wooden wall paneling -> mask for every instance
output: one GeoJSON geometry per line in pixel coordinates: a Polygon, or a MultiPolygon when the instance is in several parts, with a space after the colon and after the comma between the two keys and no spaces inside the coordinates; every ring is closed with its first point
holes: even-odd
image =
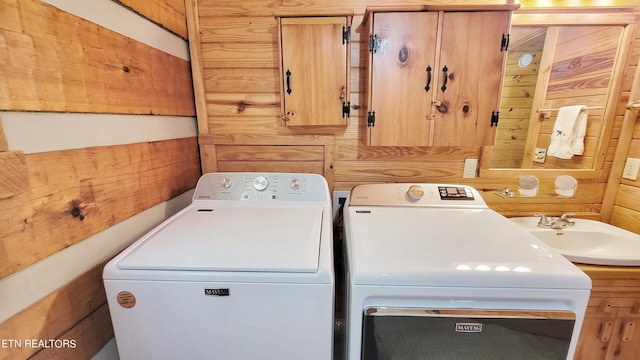
{"type": "Polygon", "coordinates": [[[32,356],[28,360],[75,359],[92,359],[114,336],[110,315],[107,303],[103,303],[99,308],[88,315],[79,322],[72,328],[57,338],[59,340],[75,340],[76,348],[58,348],[52,347],[43,349],[32,356]]]}
{"type": "MultiPolygon", "coordinates": [[[[105,265],[104,261],[71,282],[48,295],[19,313],[3,322],[0,327],[0,339],[21,341],[21,346],[4,347],[0,353],[0,359],[26,359],[42,349],[42,347],[28,345],[23,341],[32,339],[37,340],[64,339],[75,340],[78,351],[82,350],[82,356],[73,348],[60,349],[59,358],[90,358],[114,335],[106,305],[106,297],[102,283],[102,270],[105,265]],[[78,329],[77,324],[83,325],[78,329]]],[[[43,350],[44,352],[40,358],[56,358],[48,356],[53,350],[43,350]]]]}
{"type": "Polygon", "coordinates": [[[3,13],[16,14],[21,20],[0,23],[0,34],[4,40],[4,46],[0,48],[0,76],[3,80],[0,84],[0,109],[23,110],[145,114],[176,115],[193,115],[193,95],[189,63],[75,16],[42,2],[32,0],[4,2],[3,13]]]}
{"type": "Polygon", "coordinates": [[[256,43],[271,43],[277,41],[278,31],[276,17],[272,14],[265,16],[257,16],[253,15],[249,16],[222,16],[218,15],[210,16],[202,16],[201,12],[200,31],[200,36],[202,43],[244,42],[248,41],[256,43]]]}
{"type": "Polygon", "coordinates": [[[211,117],[224,116],[233,116],[238,115],[260,117],[279,117],[280,113],[280,95],[273,93],[232,93],[217,92],[206,94],[207,108],[207,112],[211,117]]]}
{"type": "Polygon", "coordinates": [[[219,145],[216,146],[217,158],[217,164],[219,171],[247,171],[290,172],[298,172],[315,173],[325,175],[325,147],[321,145],[313,146],[279,145],[275,146],[263,145],[219,145]]]}
{"type": "Polygon", "coordinates": [[[275,50],[272,43],[257,43],[253,42],[249,43],[244,42],[240,43],[236,42],[225,42],[223,43],[202,43],[202,50],[203,64],[205,69],[214,68],[262,68],[277,69],[278,63],[277,47],[275,50]]]}
{"type": "Polygon", "coordinates": [[[187,26],[189,37],[189,47],[191,62],[191,66],[193,85],[195,109],[197,114],[198,134],[209,134],[207,106],[205,96],[206,92],[205,85],[205,77],[203,69],[202,47],[200,35],[200,23],[198,15],[198,4],[197,0],[185,0],[185,11],[187,19],[187,26]]]}
{"type": "MultiPolygon", "coordinates": [[[[640,223],[638,222],[638,218],[640,210],[636,210],[628,208],[615,204],[611,212],[612,213],[610,223],[614,225],[632,232],[640,234],[640,223]]],[[[637,199],[637,193],[635,197],[637,199]]]]}
{"type": "Polygon", "coordinates": [[[238,69],[219,68],[205,72],[204,85],[206,94],[221,93],[236,93],[279,94],[279,72],[277,68],[259,68],[255,69],[249,68],[243,68],[240,72],[238,69]]]}
{"type": "Polygon", "coordinates": [[[9,149],[5,134],[3,128],[1,118],[0,119],[0,152],[8,151],[9,149]]]}
{"type": "Polygon", "coordinates": [[[217,161],[216,145],[200,144],[199,147],[201,166],[202,172],[203,174],[213,172],[218,172],[217,161]]]}
{"type": "Polygon", "coordinates": [[[220,145],[216,148],[218,161],[285,161],[289,160],[300,161],[324,161],[324,146],[310,146],[282,145],[278,146],[260,145],[220,145]]]}
{"type": "Polygon", "coordinates": [[[0,200],[10,198],[25,193],[28,188],[28,180],[26,166],[25,156],[22,152],[14,151],[0,151],[0,200]]]}
{"type": "Polygon", "coordinates": [[[185,1],[181,0],[116,0],[127,7],[146,17],[155,23],[185,39],[188,37],[186,20],[185,1]]]}
{"type": "Polygon", "coordinates": [[[26,190],[27,202],[17,202],[11,199],[0,200],[0,216],[4,225],[0,230],[0,235],[6,260],[0,263],[0,279],[156,204],[165,201],[194,187],[200,174],[197,148],[195,138],[172,140],[31,154],[25,155],[29,186],[26,190]]]}
{"type": "Polygon", "coordinates": [[[225,172],[285,172],[312,173],[324,175],[324,162],[315,162],[292,160],[287,161],[218,161],[218,171],[225,172]]]}
{"type": "MultiPolygon", "coordinates": [[[[508,215],[529,215],[540,209],[552,214],[573,210],[586,217],[596,218],[601,210],[606,184],[617,139],[612,139],[603,153],[604,159],[601,168],[586,175],[578,171],[580,198],[560,200],[549,198],[517,203],[510,199],[501,199],[493,193],[505,186],[517,189],[518,172],[485,176],[483,169],[479,178],[465,179],[461,177],[464,158],[481,158],[485,153],[482,147],[441,148],[437,149],[392,147],[384,150],[362,145],[366,128],[365,103],[365,59],[368,55],[367,40],[369,31],[361,24],[366,6],[392,6],[388,2],[355,0],[322,2],[310,0],[273,7],[273,3],[263,0],[253,0],[242,4],[229,0],[212,2],[200,0],[197,7],[197,19],[200,23],[205,97],[209,112],[207,120],[208,133],[199,135],[200,144],[205,145],[203,152],[208,154],[207,163],[227,169],[260,170],[268,167],[286,169],[292,167],[277,160],[260,159],[255,161],[221,158],[229,155],[220,153],[220,146],[247,146],[235,149],[249,155],[253,146],[324,146],[324,177],[333,175],[332,188],[346,190],[360,183],[376,181],[435,181],[464,183],[486,190],[487,203],[508,215]],[[282,126],[278,111],[280,96],[278,72],[277,29],[275,14],[300,15],[335,14],[336,10],[352,12],[354,16],[352,32],[351,101],[352,111],[348,126],[342,130],[293,131],[282,126]]],[[[553,193],[553,179],[564,171],[547,171],[540,177],[546,191],[553,193]]],[[[608,18],[623,23],[631,16],[607,13],[608,18]]],[[[600,128],[592,127],[593,136],[587,140],[587,146],[594,146],[600,128]]],[[[423,6],[419,2],[409,1],[406,5],[423,6]]],[[[625,77],[624,84],[631,84],[632,80],[625,77]]],[[[598,15],[595,19],[602,22],[604,16],[598,15]]],[[[614,125],[616,133],[620,128],[616,121],[614,125]]],[[[272,150],[286,152],[283,147],[272,150]]],[[[621,94],[627,88],[622,84],[621,94]]],[[[559,88],[565,84],[558,82],[559,88]]]]}
{"type": "MultiPolygon", "coordinates": [[[[637,221],[629,221],[628,212],[621,209],[615,204],[619,201],[624,201],[618,195],[624,166],[634,138],[638,138],[634,131],[637,128],[639,112],[626,109],[626,104],[617,104],[624,109],[624,115],[615,152],[613,165],[608,180],[609,185],[603,201],[602,221],[614,223],[623,228],[632,228],[637,221]]],[[[635,72],[634,77],[627,101],[631,102],[640,99],[640,57],[635,57],[635,72]]],[[[640,49],[640,41],[636,41],[632,44],[631,49],[640,49]]],[[[636,27],[636,33],[640,31],[640,27],[636,27]]],[[[628,58],[628,62],[633,60],[628,58]]],[[[635,215],[640,216],[640,212],[635,215]]]]}

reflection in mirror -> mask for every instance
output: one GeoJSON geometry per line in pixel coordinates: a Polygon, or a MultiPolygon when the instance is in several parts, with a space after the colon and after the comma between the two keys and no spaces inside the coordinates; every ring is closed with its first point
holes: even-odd
{"type": "Polygon", "coordinates": [[[513,26],[510,35],[510,47],[505,68],[501,98],[500,121],[497,131],[495,144],[491,157],[490,168],[520,168],[523,160],[526,140],[539,71],[540,61],[542,55],[547,27],[513,26]],[[521,61],[529,59],[532,61],[521,61]]]}
{"type": "Polygon", "coordinates": [[[496,136],[496,142],[491,155],[490,168],[592,169],[594,165],[594,160],[598,147],[607,144],[599,140],[603,130],[605,109],[607,105],[619,45],[623,30],[622,26],[589,25],[585,26],[551,26],[547,27],[525,26],[513,26],[509,51],[503,84],[499,127],[496,136]],[[584,154],[563,159],[545,154],[549,147],[553,130],[557,120],[558,111],[562,106],[585,105],[587,109],[586,135],[584,139],[584,154]]]}

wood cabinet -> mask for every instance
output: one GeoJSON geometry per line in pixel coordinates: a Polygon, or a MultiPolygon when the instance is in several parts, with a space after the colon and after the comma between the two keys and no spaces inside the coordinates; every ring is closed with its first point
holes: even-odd
{"type": "Polygon", "coordinates": [[[493,144],[495,133],[495,121],[499,107],[500,91],[508,38],[511,10],[481,11],[442,11],[371,12],[367,20],[370,36],[370,58],[368,62],[368,104],[367,119],[368,135],[367,144],[376,146],[480,146],[493,144]]]}
{"type": "Polygon", "coordinates": [[[350,17],[344,16],[335,17],[302,17],[280,18],[281,89],[281,98],[282,118],[286,126],[325,126],[346,125],[350,106],[349,94],[350,32],[350,17]]]}
{"type": "Polygon", "coordinates": [[[581,332],[574,359],[578,360],[633,360],[640,359],[640,330],[635,328],[640,326],[640,268],[581,266],[582,270],[592,278],[593,284],[591,295],[581,332]]]}

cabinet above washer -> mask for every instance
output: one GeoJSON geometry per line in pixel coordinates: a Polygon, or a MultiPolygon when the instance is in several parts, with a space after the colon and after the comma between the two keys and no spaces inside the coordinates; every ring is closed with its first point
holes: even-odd
{"type": "Polygon", "coordinates": [[[280,42],[281,108],[284,126],[346,126],[350,111],[349,88],[351,16],[314,16],[310,17],[279,17],[280,42]]]}
{"type": "Polygon", "coordinates": [[[369,58],[367,64],[367,136],[367,144],[375,146],[481,146],[493,144],[498,117],[500,91],[508,40],[512,8],[483,6],[480,10],[455,8],[451,10],[437,9],[422,11],[396,11],[388,9],[368,12],[366,21],[369,31],[369,58]]]}

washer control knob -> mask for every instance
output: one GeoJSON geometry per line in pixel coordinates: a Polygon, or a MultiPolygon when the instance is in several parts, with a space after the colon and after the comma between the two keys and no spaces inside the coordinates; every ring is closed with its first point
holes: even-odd
{"type": "Polygon", "coordinates": [[[290,186],[292,190],[298,190],[300,187],[300,180],[296,178],[295,178],[290,181],[290,186]]]}
{"type": "Polygon", "coordinates": [[[258,191],[263,191],[267,189],[269,185],[269,182],[267,178],[263,176],[259,176],[254,179],[253,183],[253,187],[258,191]]]}
{"type": "Polygon", "coordinates": [[[231,179],[227,178],[223,178],[220,182],[220,187],[223,189],[228,189],[232,187],[232,183],[231,179]]]}
{"type": "Polygon", "coordinates": [[[420,186],[416,185],[411,185],[407,191],[407,193],[408,197],[413,201],[417,201],[421,199],[424,194],[423,190],[420,186]]]}

